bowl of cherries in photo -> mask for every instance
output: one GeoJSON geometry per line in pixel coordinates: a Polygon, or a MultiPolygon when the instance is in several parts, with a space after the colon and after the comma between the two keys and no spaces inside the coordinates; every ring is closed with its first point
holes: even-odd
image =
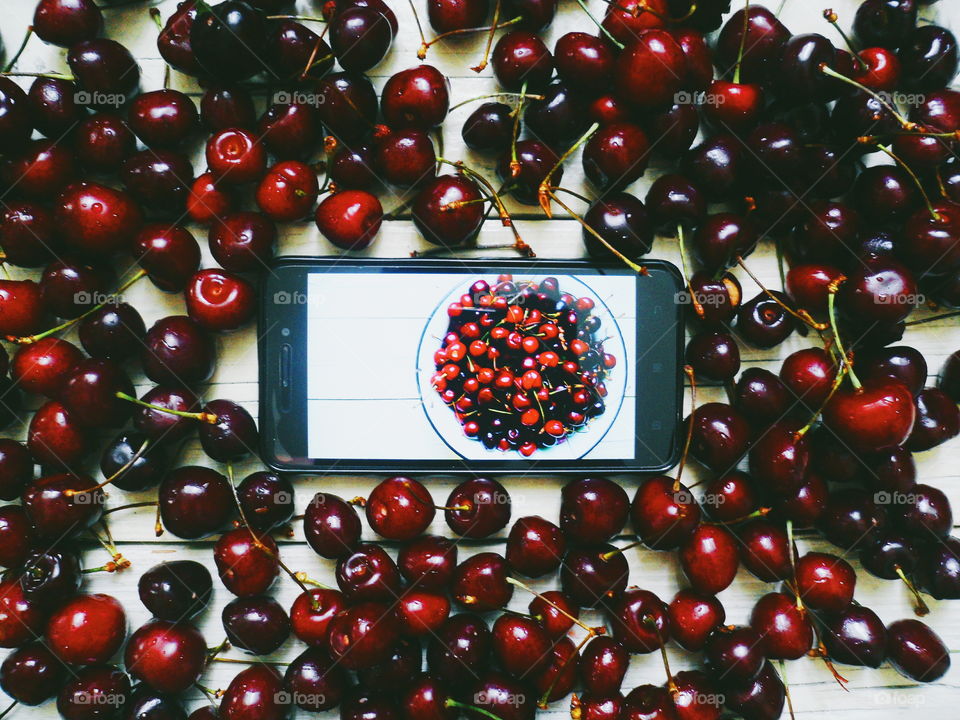
{"type": "Polygon", "coordinates": [[[603,439],[617,417],[626,389],[625,345],[620,329],[611,311],[595,291],[576,277],[563,276],[563,287],[556,277],[542,276],[520,280],[503,273],[492,283],[480,278],[465,288],[459,284],[440,304],[425,328],[419,353],[421,398],[429,420],[444,442],[462,457],[489,459],[493,451],[530,457],[549,449],[551,459],[575,459],[585,456],[603,439]]]}

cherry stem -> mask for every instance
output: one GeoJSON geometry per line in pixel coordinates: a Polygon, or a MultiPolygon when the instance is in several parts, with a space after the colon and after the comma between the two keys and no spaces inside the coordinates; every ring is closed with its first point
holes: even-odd
{"type": "Polygon", "coordinates": [[[679,463],[676,477],[673,488],[675,493],[680,492],[681,477],[685,468],[689,452],[692,442],[695,418],[697,391],[697,384],[694,370],[688,363],[683,369],[690,382],[691,390],[691,405],[690,418],[683,450],[679,463]]]}
{"type": "Polygon", "coordinates": [[[815,322],[807,311],[802,309],[795,310],[782,301],[777,295],[767,288],[751,270],[747,266],[741,256],[737,256],[736,261],[739,267],[744,270],[758,286],[761,290],[784,310],[794,317],[818,332],[822,332],[828,328],[828,324],[815,322]]]}
{"type": "Polygon", "coordinates": [[[90,532],[107,553],[111,555],[111,564],[115,566],[115,571],[121,571],[131,566],[130,561],[123,557],[116,545],[108,525],[101,515],[99,523],[103,528],[106,535],[106,540],[102,539],[96,532],[91,529],[90,532]]]}
{"type": "Polygon", "coordinates": [[[204,411],[198,412],[192,412],[175,410],[152,404],[121,391],[116,391],[115,397],[135,404],[139,406],[151,409],[167,414],[213,424],[218,423],[218,418],[216,414],[204,411]]]}
{"type": "Polygon", "coordinates": [[[34,28],[31,24],[27,29],[27,30],[23,40],[16,53],[4,68],[4,72],[9,72],[14,68],[22,55],[28,43],[34,32],[34,28]]]}
{"type": "Polygon", "coordinates": [[[807,423],[807,424],[795,433],[795,438],[801,438],[807,434],[819,417],[820,417],[831,400],[840,387],[845,377],[849,372],[849,368],[846,363],[842,363],[827,395],[820,406],[807,423]]]}
{"type": "Polygon", "coordinates": [[[120,285],[108,299],[92,307],[80,315],[41,333],[35,335],[20,337],[8,336],[4,339],[17,344],[31,344],[49,336],[67,329],[109,304],[115,302],[118,297],[131,286],[147,274],[145,270],[139,269],[131,278],[120,285]]]}
{"type": "Polygon", "coordinates": [[[839,686],[848,692],[847,684],[849,680],[839,673],[829,656],[829,655],[822,641],[818,641],[818,646],[815,652],[816,656],[820,657],[837,682],[839,686]]]}
{"type": "MultiPolygon", "coordinates": [[[[746,515],[724,521],[714,521],[704,522],[707,524],[717,526],[729,526],[734,525],[753,519],[765,517],[772,511],[772,507],[762,507],[746,515]]],[[[691,489],[697,486],[693,485],[687,489],[691,489]]]]}
{"type": "Polygon", "coordinates": [[[745,53],[746,43],[749,27],[749,20],[750,0],[746,0],[744,10],[744,20],[741,39],[733,77],[733,84],[740,84],[741,70],[743,58],[745,53]]]}
{"type": "Polygon", "coordinates": [[[424,60],[430,47],[439,41],[450,37],[490,31],[494,31],[514,25],[522,20],[522,16],[518,16],[512,19],[496,25],[468,28],[462,28],[447,31],[436,36],[428,41],[422,41],[421,45],[417,53],[418,59],[424,60]]]}
{"type": "Polygon", "coordinates": [[[667,685],[670,692],[675,693],[677,689],[676,684],[671,669],[665,643],[656,621],[648,616],[643,620],[644,624],[653,628],[658,638],[659,644],[659,648],[664,668],[667,678],[667,685]]]}
{"type": "MultiPolygon", "coordinates": [[[[153,7],[148,10],[149,16],[153,21],[157,29],[158,33],[162,33],[164,29],[164,24],[161,17],[161,14],[158,8],[153,7]]],[[[171,76],[171,69],[169,63],[164,63],[163,89],[168,89],[170,84],[171,76]]]]}
{"type": "Polygon", "coordinates": [[[19,704],[19,700],[14,700],[7,708],[0,713],[0,720],[8,714],[19,704]]]}
{"type": "Polygon", "coordinates": [[[785,695],[787,702],[788,710],[791,720],[795,720],[795,715],[787,674],[785,660],[779,660],[780,673],[781,679],[784,685],[785,695]]]}
{"type": "Polygon", "coordinates": [[[887,147],[881,144],[875,146],[882,152],[891,158],[908,173],[918,188],[923,198],[929,212],[932,218],[935,222],[941,222],[942,218],[935,208],[923,184],[913,169],[887,147]]]}
{"type": "Polygon", "coordinates": [[[75,77],[74,76],[61,73],[56,73],[48,72],[44,73],[38,72],[17,72],[6,71],[0,72],[0,76],[7,77],[23,77],[40,78],[60,80],[67,82],[75,82],[75,77]]]}
{"type": "Polygon", "coordinates": [[[511,92],[498,92],[478,96],[462,101],[450,107],[448,112],[452,112],[457,109],[463,106],[479,100],[503,97],[519,98],[524,97],[531,98],[537,100],[543,100],[545,96],[534,94],[522,95],[521,93],[511,92]]]}
{"type": "Polygon", "coordinates": [[[456,708],[471,711],[492,719],[493,720],[502,720],[499,716],[485,709],[458,701],[452,698],[446,698],[444,705],[448,708],[456,708]]]}
{"type": "Polygon", "coordinates": [[[702,319],[705,315],[705,310],[694,292],[689,280],[690,276],[686,257],[684,228],[681,222],[677,226],[678,248],[680,257],[682,272],[684,279],[695,313],[702,319]]]}
{"type": "Polygon", "coordinates": [[[329,22],[324,17],[296,15],[274,15],[270,16],[266,16],[266,20],[293,20],[301,22],[310,22],[325,23],[329,22]]]}
{"type": "Polygon", "coordinates": [[[408,3],[414,18],[420,39],[421,43],[421,48],[426,42],[426,40],[422,25],[417,8],[413,0],[408,0],[408,3]]]}
{"type": "Polygon", "coordinates": [[[801,611],[805,611],[805,606],[802,599],[797,581],[797,573],[795,553],[795,543],[794,538],[793,523],[791,519],[787,519],[785,523],[788,540],[788,551],[790,559],[792,580],[797,609],[801,611]]]}
{"type": "Polygon", "coordinates": [[[553,680],[539,699],[537,703],[537,707],[542,710],[547,709],[549,702],[549,697],[563,676],[564,672],[571,663],[577,661],[580,655],[580,652],[585,646],[594,636],[593,634],[587,634],[576,647],[574,652],[564,660],[553,680]]]}
{"type": "Polygon", "coordinates": [[[194,682],[193,686],[199,690],[207,696],[212,700],[216,700],[220,699],[223,695],[225,691],[219,690],[214,690],[210,688],[200,684],[199,682],[194,682]]]}
{"type": "Polygon", "coordinates": [[[128,470],[141,458],[148,448],[150,444],[150,439],[146,438],[133,456],[122,466],[117,471],[107,478],[101,483],[85,490],[74,490],[68,489],[63,493],[68,497],[78,494],[94,492],[112,483],[128,470]]]}
{"type": "Polygon", "coordinates": [[[824,63],[819,66],[820,72],[864,92],[875,100],[885,109],[892,114],[903,129],[910,131],[916,129],[917,124],[908,120],[889,102],[882,96],[876,92],[856,81],[832,69],[824,63]]]}
{"type": "Polygon", "coordinates": [[[502,4],[502,0],[497,0],[494,10],[492,22],[487,38],[483,55],[481,61],[475,66],[471,68],[475,73],[481,73],[487,66],[494,38],[499,22],[502,4]]]}
{"type": "Polygon", "coordinates": [[[601,32],[605,35],[608,40],[621,50],[624,50],[625,45],[617,40],[593,15],[583,0],[575,0],[583,11],[591,19],[601,32]]]}
{"type": "Polygon", "coordinates": [[[867,70],[867,66],[860,56],[859,52],[851,40],[838,23],[838,14],[832,9],[827,9],[823,11],[823,16],[826,21],[831,24],[841,37],[846,45],[858,66],[861,73],[867,70]]]}
{"type": "Polygon", "coordinates": [[[128,509],[132,509],[142,507],[158,507],[159,503],[156,501],[144,501],[107,509],[103,512],[103,516],[116,512],[128,509]]]}
{"type": "Polygon", "coordinates": [[[952,318],[960,316],[960,310],[911,321],[905,323],[905,326],[914,326],[952,318]]]}
{"type": "Polygon", "coordinates": [[[238,664],[251,665],[256,664],[261,665],[280,666],[285,667],[290,665],[290,662],[276,661],[269,661],[259,658],[247,660],[247,659],[213,657],[210,662],[226,663],[229,664],[238,664]]]}
{"type": "Polygon", "coordinates": [[[511,138],[511,161],[509,166],[511,179],[515,178],[520,174],[521,167],[518,161],[517,150],[517,145],[520,129],[520,117],[523,107],[527,90],[527,82],[526,78],[522,84],[517,106],[514,110],[514,119],[511,138]]]}
{"type": "Polygon", "coordinates": [[[618,555],[624,554],[627,551],[641,545],[641,541],[635,541],[621,548],[617,548],[604,554],[600,555],[601,559],[606,562],[618,555]]]}
{"type": "Polygon", "coordinates": [[[598,634],[597,629],[589,627],[578,618],[574,616],[553,602],[524,583],[510,576],[505,579],[509,583],[524,590],[544,602],[566,618],[579,626],[586,631],[592,636],[598,634]]]}
{"type": "Polygon", "coordinates": [[[851,382],[856,390],[860,390],[862,386],[854,371],[848,355],[844,347],[840,334],[836,317],[836,295],[839,289],[839,285],[846,278],[842,276],[831,282],[828,291],[828,315],[832,327],[837,349],[846,368],[851,382]]]}
{"type": "Polygon", "coordinates": [[[915,599],[914,610],[916,615],[922,617],[928,615],[930,611],[929,607],[923,599],[921,594],[913,582],[907,576],[901,566],[897,565],[894,570],[906,586],[915,599]]]}
{"type": "Polygon", "coordinates": [[[645,267],[634,262],[617,249],[605,238],[601,235],[582,217],[560,199],[556,194],[552,188],[548,192],[549,197],[555,202],[580,224],[585,229],[625,264],[637,273],[641,275],[647,275],[648,273],[645,267]]]}
{"type": "Polygon", "coordinates": [[[554,165],[541,182],[538,191],[538,197],[541,208],[548,218],[552,218],[552,212],[550,206],[550,199],[551,181],[554,174],[573,153],[596,133],[600,126],[598,122],[594,122],[583,135],[564,152],[557,160],[554,165]]]}
{"type": "Polygon", "coordinates": [[[207,665],[211,662],[219,655],[223,652],[231,648],[230,640],[226,638],[217,646],[212,648],[208,648],[206,663],[207,665]]]}
{"type": "Polygon", "coordinates": [[[101,572],[113,573],[123,569],[119,564],[113,561],[111,561],[102,566],[94,568],[85,568],[80,572],[83,574],[91,574],[101,572]]]}

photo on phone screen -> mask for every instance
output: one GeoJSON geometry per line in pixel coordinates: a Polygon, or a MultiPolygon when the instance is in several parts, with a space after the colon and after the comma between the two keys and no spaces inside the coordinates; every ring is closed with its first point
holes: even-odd
{"type": "MultiPolygon", "coordinates": [[[[677,276],[664,267],[642,278],[631,270],[552,262],[472,265],[450,262],[373,264],[355,262],[295,266],[266,298],[265,326],[284,325],[287,333],[280,356],[281,387],[287,386],[285,422],[280,422],[272,456],[277,465],[515,470],[533,464],[547,469],[656,467],[671,461],[675,443],[678,348],[677,276]]],[[[268,372],[263,384],[273,384],[268,372]]]]}

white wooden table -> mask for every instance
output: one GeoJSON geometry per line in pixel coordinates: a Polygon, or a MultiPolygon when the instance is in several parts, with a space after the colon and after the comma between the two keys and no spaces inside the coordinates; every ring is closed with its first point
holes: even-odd
{"type": "MultiPolygon", "coordinates": [[[[830,716],[853,720],[907,717],[915,712],[930,720],[960,717],[960,622],[956,603],[931,601],[932,613],[926,618],[953,651],[954,669],[936,684],[917,686],[888,668],[876,670],[839,666],[849,681],[848,690],[840,688],[821,661],[806,658],[787,664],[796,717],[819,720],[830,716]]],[[[196,559],[212,567],[211,541],[181,542],[168,534],[154,538],[152,507],[111,515],[111,530],[133,568],[119,575],[95,574],[87,578],[88,590],[114,594],[126,605],[132,630],[150,617],[136,596],[136,579],[156,562],[182,558],[196,559]]],[[[252,327],[219,339],[219,367],[203,394],[206,399],[225,397],[239,402],[257,415],[256,329],[252,327]]],[[[174,10],[177,0],[166,0],[105,11],[109,35],[127,44],[142,64],[144,90],[161,88],[164,68],[155,46],[156,31],[145,8],[156,4],[165,18],[174,10]]],[[[481,53],[481,39],[473,38],[435,45],[426,58],[451,78],[452,103],[496,90],[489,68],[479,76],[469,70],[481,53]]],[[[541,257],[577,257],[584,254],[579,225],[558,213],[554,220],[544,220],[536,208],[523,207],[517,215],[516,227],[541,257]]],[[[674,555],[638,549],[630,550],[631,582],[653,591],[668,601],[685,582],[674,555]]],[[[557,520],[561,480],[549,477],[519,477],[505,481],[512,495],[514,518],[534,513],[557,520]]],[[[907,592],[901,583],[878,581],[861,569],[855,558],[848,558],[858,570],[857,600],[875,610],[885,622],[913,616],[907,592]]],[[[903,342],[921,349],[929,364],[932,384],[946,357],[960,346],[960,326],[948,320],[910,328],[903,342]]],[[[960,472],[956,464],[957,442],[917,455],[920,481],[942,487],[960,512],[960,472]]],[[[408,4],[403,0],[388,0],[399,16],[401,31],[389,57],[371,73],[378,89],[393,72],[415,65],[419,40],[408,4]]],[[[827,5],[807,0],[770,0],[769,5],[793,32],[818,32],[837,39],[820,14],[827,5]]],[[[364,495],[379,481],[375,476],[298,477],[296,485],[298,511],[319,488],[349,497],[364,495]]],[[[734,584],[720,595],[730,623],[745,623],[757,597],[774,589],[741,570],[734,584]]],[[[404,257],[424,245],[409,220],[386,222],[379,238],[365,254],[378,257],[404,257]]],[[[333,585],[333,564],[316,556],[304,542],[299,526],[291,538],[279,538],[287,565],[333,585]]],[[[125,297],[141,311],[148,325],[163,315],[184,313],[182,297],[162,294],[147,283],[139,283],[125,297]]],[[[320,236],[311,222],[282,229],[281,254],[333,254],[337,251],[320,236]]],[[[5,0],[0,30],[11,54],[16,49],[33,14],[33,0],[5,0]]],[[[464,160],[492,176],[490,163],[465,149],[459,136],[462,122],[475,105],[454,111],[444,127],[445,157],[464,160]]],[[[64,70],[64,52],[33,39],[17,68],[24,71],[64,70]]],[[[744,368],[756,365],[776,371],[782,358],[809,343],[796,334],[772,352],[742,348],[744,368]]],[[[572,0],[563,0],[559,16],[547,33],[547,45],[571,29],[594,31],[591,23],[572,0]]],[[[634,657],[624,688],[664,681],[660,658],[657,654],[634,657]]],[[[219,609],[233,597],[216,581],[213,602],[199,622],[211,646],[223,637],[219,609]]],[[[750,267],[769,287],[780,287],[773,248],[764,244],[749,260],[750,267]]],[[[922,13],[954,28],[960,28],[960,2],[943,0],[922,13]]],[[[239,667],[220,663],[207,671],[202,682],[210,688],[224,687],[239,667]]],[[[51,702],[41,707],[15,709],[15,720],[40,720],[56,716],[55,706],[51,702]]],[[[589,194],[576,156],[567,165],[563,185],[589,194]]],[[[510,233],[496,221],[487,222],[480,239],[486,245],[511,241],[510,233]]],[[[698,666],[699,658],[671,645],[669,652],[674,670],[698,666]]],[[[810,549],[838,552],[833,546],[806,532],[797,536],[801,552],[810,549]]],[[[660,238],[651,255],[679,262],[676,241],[660,238]]],[[[436,500],[442,501],[456,481],[449,476],[427,480],[436,500]]],[[[282,577],[273,592],[287,608],[299,590],[282,577]]],[[[848,28],[857,4],[854,0],[833,0],[832,5],[848,28]]],[[[152,493],[129,494],[111,491],[110,506],[153,499],[152,493]]],[[[183,454],[182,464],[210,464],[194,440],[183,454]]],[[[502,538],[464,545],[461,556],[489,548],[502,550],[502,538]]],[[[173,73],[173,85],[200,97],[194,80],[173,73]]],[[[277,653],[278,659],[291,659],[303,649],[297,641],[290,641],[277,653]]],[[[649,183],[660,172],[655,165],[633,189],[642,198],[649,183]]],[[[566,700],[553,704],[543,717],[569,717],[566,700]]],[[[722,389],[708,387],[701,390],[700,402],[723,399],[722,389]]],[[[87,552],[87,566],[97,566],[105,560],[102,549],[87,552]]],[[[317,15],[320,2],[298,0],[298,10],[317,15]]],[[[238,477],[259,467],[251,460],[236,467],[238,477]]],[[[529,598],[519,591],[512,602],[515,609],[525,608],[529,598]]],[[[757,292],[751,280],[740,274],[747,298],[757,292]]],[[[639,478],[626,476],[621,479],[631,496],[639,478]]],[[[189,710],[206,701],[199,693],[186,699],[189,710]]],[[[430,531],[448,533],[440,513],[430,531]]],[[[388,195],[382,198],[387,211],[401,201],[388,195]]],[[[589,0],[596,15],[602,17],[604,2],[589,0]]],[[[535,584],[543,589],[557,586],[555,577],[535,584]]],[[[694,463],[685,479],[704,475],[694,463]]],[[[425,0],[415,0],[426,26],[425,0]]],[[[140,393],[149,386],[141,376],[136,384],[140,393]]],[[[23,437],[23,428],[11,428],[9,435],[23,437]]],[[[214,265],[202,241],[207,266],[214,265]]]]}

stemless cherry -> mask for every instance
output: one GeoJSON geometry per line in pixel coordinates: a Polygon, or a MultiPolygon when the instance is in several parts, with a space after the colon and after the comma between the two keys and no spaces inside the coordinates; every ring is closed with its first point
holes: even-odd
{"type": "Polygon", "coordinates": [[[509,568],[505,559],[497,553],[485,552],[473,556],[461,562],[455,570],[451,582],[451,593],[454,599],[463,606],[479,612],[494,610],[506,606],[513,594],[514,586],[508,582],[509,568]]]}
{"type": "Polygon", "coordinates": [[[457,545],[451,540],[437,536],[422,536],[404,544],[398,553],[397,562],[401,573],[408,583],[424,589],[439,590],[446,588],[450,582],[457,564],[457,545]]]}
{"type": "Polygon", "coordinates": [[[361,250],[369,246],[380,230],[383,214],[383,210],[379,200],[374,194],[361,190],[344,190],[327,196],[316,209],[315,222],[321,233],[335,246],[348,250],[361,250]]]}
{"type": "Polygon", "coordinates": [[[205,666],[207,650],[203,636],[197,628],[187,622],[174,622],[154,619],[141,626],[131,636],[124,652],[124,664],[132,676],[161,692],[176,694],[183,692],[198,680],[205,666]]]}
{"type": "Polygon", "coordinates": [[[239,211],[226,216],[211,224],[208,234],[208,242],[211,253],[216,261],[226,270],[241,273],[262,271],[273,256],[278,235],[276,226],[272,220],[262,213],[247,211],[239,211]]]}
{"type": "Polygon", "coordinates": [[[197,272],[190,281],[186,289],[185,296],[188,316],[206,330],[217,332],[227,332],[239,329],[248,323],[252,319],[256,309],[255,291],[252,285],[241,276],[223,270],[210,268],[197,272]]]}
{"type": "Polygon", "coordinates": [[[180,560],[161,563],[147,570],[140,578],[137,584],[139,599],[155,618],[172,621],[186,620],[202,611],[208,604],[212,591],[212,580],[209,571],[202,564],[189,560],[180,560]]]}
{"type": "MultiPolygon", "coordinates": [[[[566,541],[559,527],[539,516],[529,516],[518,519],[513,525],[507,541],[506,558],[512,570],[528,577],[537,578],[552,572],[558,568],[566,549],[566,541]]],[[[626,515],[626,502],[625,504],[624,520],[626,515]]]]}
{"type": "Polygon", "coordinates": [[[942,640],[931,628],[921,621],[913,619],[904,619],[890,624],[887,628],[887,659],[896,670],[906,677],[919,682],[932,682],[945,675],[951,665],[950,654],[942,640]]]}
{"type": "Polygon", "coordinates": [[[304,534],[312,549],[323,558],[334,559],[350,554],[359,542],[362,528],[356,511],[340,497],[327,493],[317,493],[307,506],[304,517],[304,534]]]}
{"type": "Polygon", "coordinates": [[[163,527],[179,538],[194,539],[210,535],[224,528],[235,513],[235,504],[232,491],[226,478],[215,470],[199,466],[185,466],[172,471],[163,480],[157,493],[163,527]]]}
{"type": "Polygon", "coordinates": [[[114,597],[103,594],[76,595],[68,600],[52,613],[47,624],[45,635],[48,646],[64,662],[77,665],[103,663],[109,660],[120,647],[126,636],[126,617],[122,606],[114,597]]]}
{"type": "Polygon", "coordinates": [[[287,639],[290,633],[290,623],[288,615],[281,605],[269,596],[258,595],[238,597],[223,607],[221,615],[222,623],[228,639],[233,646],[257,655],[267,655],[278,649],[287,639]]]}

